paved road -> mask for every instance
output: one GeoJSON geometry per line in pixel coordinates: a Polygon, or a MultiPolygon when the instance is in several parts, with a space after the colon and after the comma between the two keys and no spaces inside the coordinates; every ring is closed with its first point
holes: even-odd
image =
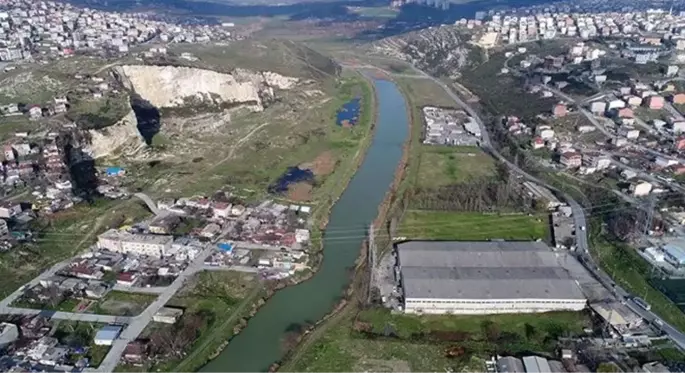
{"type": "Polygon", "coordinates": [[[158,208],[156,204],[152,198],[147,195],[143,193],[135,193],[134,196],[142,200],[155,215],[159,215],[162,211],[158,209],[158,208]]]}
{"type": "Polygon", "coordinates": [[[149,287],[129,286],[114,284],[113,290],[121,292],[133,293],[146,294],[160,294],[164,293],[167,289],[167,287],[149,287]]]}
{"type": "Polygon", "coordinates": [[[204,269],[204,260],[211,254],[214,249],[210,246],[194,259],[192,263],[177,277],[171,285],[167,287],[163,293],[139,315],[133,318],[129,324],[115,341],[101,364],[96,371],[99,372],[112,372],[118,363],[128,343],[134,341],[148,324],[152,321],[152,317],[166,304],[185,283],[186,280],[194,274],[204,269]]]}
{"type": "MultiPolygon", "coordinates": [[[[661,319],[652,312],[642,308],[632,301],[630,293],[619,286],[597,265],[589,253],[589,244],[586,230],[587,224],[584,210],[573,198],[545,182],[527,173],[517,166],[510,162],[491,146],[487,130],[478,113],[464,102],[441,81],[421,72],[443,88],[448,95],[459,105],[471,115],[481,128],[482,134],[482,148],[507,166],[513,172],[526,179],[544,186],[555,192],[565,200],[572,209],[576,235],[577,254],[580,260],[586,267],[600,282],[606,288],[620,299],[624,300],[627,306],[636,313],[649,322],[659,321],[663,324],[662,329],[680,349],[685,349],[685,335],[661,319]]],[[[579,108],[602,132],[606,131],[588,111],[579,108]]],[[[575,100],[559,91],[543,87],[571,102],[575,102],[575,100]]],[[[417,72],[421,70],[414,68],[417,72]]]]}

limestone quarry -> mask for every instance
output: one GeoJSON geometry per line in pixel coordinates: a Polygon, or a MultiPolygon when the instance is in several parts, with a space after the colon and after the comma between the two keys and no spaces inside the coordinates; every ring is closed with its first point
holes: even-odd
{"type": "Polygon", "coordinates": [[[257,72],[241,69],[236,69],[230,74],[219,73],[214,71],[187,67],[136,65],[126,65],[115,68],[115,73],[124,85],[158,108],[170,108],[184,106],[189,100],[211,104],[243,104],[254,111],[261,111],[264,107],[264,100],[273,98],[274,88],[283,89],[289,89],[298,83],[298,79],[284,76],[271,72],[257,72]]]}
{"type": "MultiPolygon", "coordinates": [[[[186,106],[191,102],[214,105],[230,104],[231,108],[245,108],[251,111],[263,111],[266,101],[274,98],[276,89],[286,90],[294,87],[301,81],[296,78],[288,77],[272,72],[256,72],[244,69],[236,69],[230,75],[213,71],[186,67],[135,65],[126,65],[113,68],[113,73],[124,86],[157,108],[172,108],[186,106]]],[[[112,155],[117,150],[127,145],[138,148],[144,144],[138,128],[138,121],[135,113],[132,109],[128,114],[115,124],[105,128],[88,131],[89,147],[94,157],[98,158],[112,155]]],[[[191,118],[162,118],[162,131],[169,130],[175,132],[195,132],[199,129],[206,131],[213,130],[230,122],[230,112],[222,113],[199,113],[191,118]]]]}

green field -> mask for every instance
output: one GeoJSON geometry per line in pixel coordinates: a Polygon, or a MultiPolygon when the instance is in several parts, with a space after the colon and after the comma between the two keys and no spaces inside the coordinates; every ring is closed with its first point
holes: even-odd
{"type": "MultiPolygon", "coordinates": [[[[426,106],[432,106],[448,108],[458,108],[455,102],[444,90],[440,85],[436,84],[433,80],[420,78],[414,78],[400,77],[394,79],[401,85],[405,91],[406,95],[411,97],[412,104],[419,108],[426,106]]],[[[413,72],[412,70],[408,70],[408,72],[413,72]]],[[[402,73],[406,73],[404,70],[402,73]]]]}
{"type": "Polygon", "coordinates": [[[420,150],[420,161],[416,184],[420,187],[430,188],[459,183],[494,175],[496,171],[494,159],[476,147],[454,147],[432,146],[422,146],[420,150]]]}
{"type": "Polygon", "coordinates": [[[137,316],[158,297],[156,295],[123,292],[118,291],[110,291],[96,304],[88,309],[88,313],[121,316],[137,316]]]}
{"type": "Polygon", "coordinates": [[[448,240],[487,240],[494,239],[517,240],[528,240],[543,239],[548,236],[548,224],[545,216],[531,216],[520,214],[509,214],[505,215],[453,212],[414,210],[408,210],[405,215],[396,235],[413,239],[448,240]]]}
{"type": "Polygon", "coordinates": [[[554,353],[557,337],[582,335],[583,329],[591,325],[588,316],[583,313],[560,313],[482,316],[427,316],[393,315],[387,310],[373,309],[360,312],[356,323],[349,319],[332,328],[296,360],[283,367],[288,371],[396,371],[479,371],[484,371],[483,359],[495,354],[540,353],[554,353]],[[461,355],[450,358],[445,355],[448,349],[461,350],[461,355]]]}

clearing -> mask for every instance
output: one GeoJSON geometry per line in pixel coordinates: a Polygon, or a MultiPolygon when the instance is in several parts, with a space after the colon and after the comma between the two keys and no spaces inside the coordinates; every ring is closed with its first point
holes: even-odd
{"type": "Polygon", "coordinates": [[[87,312],[95,314],[100,314],[120,316],[137,316],[158,297],[154,295],[124,292],[118,291],[109,291],[101,301],[90,308],[87,312]]]}
{"type": "Polygon", "coordinates": [[[405,213],[404,218],[396,235],[412,239],[443,240],[454,240],[471,241],[497,239],[514,240],[533,240],[547,237],[549,229],[546,216],[532,216],[521,214],[491,214],[439,211],[410,210],[405,213]]]}
{"type": "Polygon", "coordinates": [[[476,147],[422,146],[420,150],[420,161],[416,184],[419,187],[438,187],[446,185],[453,184],[494,175],[496,171],[494,159],[476,147]]]}

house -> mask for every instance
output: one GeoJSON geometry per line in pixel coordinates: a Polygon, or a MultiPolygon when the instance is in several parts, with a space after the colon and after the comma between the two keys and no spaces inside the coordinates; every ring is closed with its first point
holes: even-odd
{"type": "Polygon", "coordinates": [[[244,206],[240,205],[233,205],[231,209],[231,215],[236,216],[240,216],[244,213],[246,209],[244,206]]]}
{"type": "Polygon", "coordinates": [[[58,114],[61,113],[65,113],[67,110],[67,108],[65,104],[63,103],[59,103],[61,104],[55,104],[54,107],[54,113],[58,114]]]}
{"type": "Polygon", "coordinates": [[[127,286],[133,286],[137,280],[138,278],[137,273],[131,272],[124,272],[117,275],[116,280],[118,285],[127,286]]]}
{"type": "Polygon", "coordinates": [[[535,149],[540,149],[545,147],[545,141],[540,137],[535,137],[532,142],[532,148],[535,149]]]}
{"type": "Polygon", "coordinates": [[[644,182],[638,182],[637,184],[631,185],[632,192],[634,197],[644,196],[648,195],[651,191],[652,189],[652,185],[651,183],[642,181],[644,182]]]}
{"type": "Polygon", "coordinates": [[[609,102],[608,101],[608,106],[607,106],[609,110],[613,109],[617,109],[624,108],[626,104],[623,100],[617,99],[609,102]]]}
{"type": "Polygon", "coordinates": [[[54,97],[53,100],[54,104],[57,105],[61,104],[65,105],[69,103],[67,97],[65,96],[56,96],[58,97],[54,97]]]}
{"type": "Polygon", "coordinates": [[[94,340],[94,345],[107,346],[111,346],[114,340],[118,337],[122,330],[122,326],[114,325],[106,325],[96,333],[94,340]]]}
{"type": "Polygon", "coordinates": [[[562,117],[566,116],[568,112],[567,107],[565,104],[561,103],[553,106],[552,112],[555,117],[562,117]]]}
{"type": "Polygon", "coordinates": [[[90,298],[97,299],[101,299],[107,293],[108,289],[106,285],[99,281],[92,283],[88,285],[85,291],[86,296],[90,298]]]}
{"type": "Polygon", "coordinates": [[[670,101],[675,104],[685,104],[685,93],[678,93],[671,96],[670,97],[670,101]]]}
{"type": "Polygon", "coordinates": [[[305,229],[297,229],[295,232],[295,238],[297,243],[305,243],[309,242],[310,238],[310,234],[309,230],[305,229]]]}
{"type": "Polygon", "coordinates": [[[180,224],[180,217],[174,215],[168,214],[170,215],[162,215],[155,217],[149,225],[148,228],[151,233],[157,234],[164,235],[172,233],[173,229],[180,224]]]}
{"type": "Polygon", "coordinates": [[[590,104],[590,111],[594,114],[603,114],[606,110],[607,105],[605,102],[599,101],[595,101],[590,104]]]}
{"type": "Polygon", "coordinates": [[[27,143],[14,143],[16,144],[12,144],[12,147],[16,152],[18,156],[23,157],[29,155],[31,152],[31,148],[29,144],[27,143]]]}
{"type": "Polygon", "coordinates": [[[28,111],[29,118],[32,120],[36,120],[42,117],[42,110],[40,106],[36,105],[32,106],[31,106],[28,111]]]}
{"type": "Polygon", "coordinates": [[[153,315],[153,321],[162,323],[171,324],[175,324],[178,320],[183,314],[183,310],[178,308],[166,307],[162,307],[158,312],[153,315]]]}
{"type": "Polygon", "coordinates": [[[581,154],[576,152],[569,151],[561,154],[560,161],[560,163],[568,168],[572,168],[579,167],[582,165],[582,158],[581,154]]]}
{"type": "Polygon", "coordinates": [[[22,209],[20,204],[8,201],[0,202],[0,218],[9,219],[21,213],[22,209]]]}
{"type": "Polygon", "coordinates": [[[646,98],[644,102],[645,102],[646,107],[647,106],[651,109],[656,110],[663,109],[664,105],[664,99],[662,96],[654,95],[646,98]]]}
{"type": "Polygon", "coordinates": [[[629,108],[621,108],[616,112],[618,117],[621,118],[633,118],[634,116],[633,110],[629,108]]]}
{"type": "Polygon", "coordinates": [[[631,95],[624,97],[624,99],[630,107],[631,106],[636,107],[636,106],[640,106],[642,102],[642,100],[640,97],[632,95],[631,95]]]}
{"type": "Polygon", "coordinates": [[[133,341],[128,343],[123,353],[123,358],[126,363],[134,365],[142,364],[146,358],[147,352],[147,345],[140,341],[133,341]]]}
{"type": "Polygon", "coordinates": [[[3,149],[4,155],[4,159],[8,161],[12,161],[16,158],[15,157],[14,151],[12,147],[8,145],[5,145],[3,149]]]}
{"type": "Polygon", "coordinates": [[[674,149],[679,150],[681,150],[685,149],[685,137],[680,137],[674,140],[674,149]]]}
{"type": "Polygon", "coordinates": [[[229,203],[221,202],[215,202],[212,204],[213,216],[216,218],[227,218],[230,216],[232,207],[229,203]]]}

